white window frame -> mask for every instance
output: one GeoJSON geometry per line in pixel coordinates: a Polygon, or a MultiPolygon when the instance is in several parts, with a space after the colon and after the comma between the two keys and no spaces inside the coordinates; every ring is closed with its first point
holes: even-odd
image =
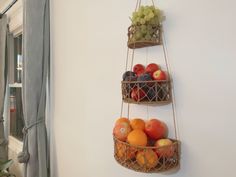
{"type": "MultiPolygon", "coordinates": [[[[18,0],[11,8],[7,13],[6,12],[8,18],[9,30],[14,36],[15,37],[23,33],[23,0],[18,0]]],[[[9,149],[13,150],[15,153],[19,153],[21,150],[22,152],[23,142],[10,135],[10,121],[9,123],[10,117],[10,105],[9,100],[10,92],[9,94],[10,87],[21,87],[21,85],[14,84],[12,85],[8,85],[8,88],[6,92],[6,99],[5,104],[6,102],[5,111],[5,116],[3,117],[7,118],[6,123],[7,130],[6,130],[8,137],[9,144],[8,145],[9,149]]],[[[13,0],[2,0],[0,3],[0,11],[1,11],[7,7],[11,2],[13,0]]]]}

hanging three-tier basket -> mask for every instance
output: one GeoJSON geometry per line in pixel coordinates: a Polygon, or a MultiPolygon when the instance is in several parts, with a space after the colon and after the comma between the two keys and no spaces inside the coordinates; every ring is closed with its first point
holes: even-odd
{"type": "MultiPolygon", "coordinates": [[[[150,173],[163,172],[178,168],[180,164],[180,142],[178,136],[176,116],[174,91],[171,77],[170,68],[168,60],[163,28],[162,27],[162,22],[164,18],[162,11],[156,7],[153,0],[151,6],[143,6],[141,0],[137,0],[136,6],[131,19],[132,23],[128,30],[127,54],[125,71],[121,82],[122,98],[121,114],[119,119],[116,122],[113,130],[114,148],[114,156],[117,162],[121,165],[132,170],[141,172],[150,173]],[[130,104],[134,104],[158,106],[160,105],[171,104],[174,128],[174,138],[168,138],[168,126],[161,120],[154,118],[146,120],[139,118],[130,119],[130,104]],[[151,63],[146,66],[139,64],[134,65],[135,59],[134,54],[136,49],[151,47],[153,46],[161,47],[163,49],[166,71],[162,70],[159,64],[155,63],[151,63]],[[127,117],[124,117],[123,113],[124,103],[127,105],[127,117]],[[129,61],[131,64],[131,69],[129,70],[128,65],[129,61]],[[132,53],[131,57],[129,56],[130,50],[132,53]]],[[[147,57],[146,62],[147,64],[148,59],[147,57]]]]}

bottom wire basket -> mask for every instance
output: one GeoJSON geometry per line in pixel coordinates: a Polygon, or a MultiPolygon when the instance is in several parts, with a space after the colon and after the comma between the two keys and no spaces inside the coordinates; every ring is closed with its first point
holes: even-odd
{"type": "Polygon", "coordinates": [[[171,139],[173,143],[171,145],[160,147],[151,146],[143,147],[133,146],[125,142],[119,140],[115,137],[113,137],[114,141],[114,156],[117,162],[121,165],[129,169],[131,169],[135,171],[147,173],[155,173],[168,171],[173,169],[179,166],[180,156],[180,141],[171,139]]]}

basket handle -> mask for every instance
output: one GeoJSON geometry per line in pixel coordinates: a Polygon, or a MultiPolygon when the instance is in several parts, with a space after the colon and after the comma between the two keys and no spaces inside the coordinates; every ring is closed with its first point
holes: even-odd
{"type": "MultiPolygon", "coordinates": [[[[142,4],[142,0],[137,0],[135,8],[135,13],[141,5],[142,4]]],[[[152,5],[155,7],[156,7],[154,1],[155,0],[150,0],[152,1],[152,5]]]]}

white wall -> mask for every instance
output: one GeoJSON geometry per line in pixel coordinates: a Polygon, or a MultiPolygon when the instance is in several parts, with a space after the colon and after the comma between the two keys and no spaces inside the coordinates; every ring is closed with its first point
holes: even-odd
{"type": "MultiPolygon", "coordinates": [[[[53,79],[53,107],[52,164],[54,177],[64,177],[68,176],[77,177],[115,177],[124,176],[128,177],[151,176],[147,174],[137,173],[119,166],[113,158],[112,126],[115,120],[119,115],[121,98],[120,91],[120,82],[124,67],[126,54],[127,28],[129,24],[128,17],[135,8],[135,0],[101,0],[97,1],[91,0],[52,0],[52,31],[53,79]]],[[[164,27],[166,34],[170,60],[173,73],[177,104],[177,110],[180,136],[182,143],[182,155],[181,168],[179,172],[170,176],[179,177],[220,177],[224,176],[231,177],[235,176],[236,143],[235,138],[236,113],[235,108],[236,95],[234,91],[236,87],[235,71],[236,61],[236,32],[235,10],[236,4],[235,0],[159,0],[159,7],[165,11],[167,18],[164,27]]],[[[150,114],[166,121],[170,128],[174,128],[171,123],[170,105],[159,108],[151,108],[150,114]]],[[[139,106],[131,106],[135,116],[146,116],[146,108],[139,106]]],[[[137,62],[146,57],[146,49],[137,52],[137,62]]],[[[149,50],[151,56],[161,52],[157,46],[149,50]]],[[[163,61],[160,55],[158,63],[163,61]]]]}

